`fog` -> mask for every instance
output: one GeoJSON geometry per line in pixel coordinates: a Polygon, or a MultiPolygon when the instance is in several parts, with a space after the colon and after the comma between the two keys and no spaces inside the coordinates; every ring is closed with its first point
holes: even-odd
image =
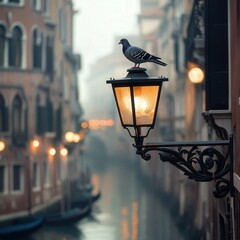
{"type": "MultiPolygon", "coordinates": [[[[79,73],[79,80],[80,100],[83,105],[88,102],[89,93],[86,87],[88,77],[90,73],[90,68],[92,64],[96,64],[103,57],[111,53],[114,47],[119,44],[115,40],[115,36],[120,36],[133,35],[138,33],[137,15],[140,11],[140,5],[139,0],[103,0],[99,1],[95,0],[74,0],[74,8],[76,11],[74,18],[74,51],[81,54],[82,62],[82,68],[79,73]]],[[[120,45],[118,50],[121,51],[120,45]]],[[[85,109],[85,113],[89,110],[85,109]]]]}

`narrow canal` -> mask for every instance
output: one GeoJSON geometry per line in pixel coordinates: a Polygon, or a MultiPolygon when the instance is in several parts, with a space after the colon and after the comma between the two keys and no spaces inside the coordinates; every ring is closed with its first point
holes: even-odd
{"type": "Polygon", "coordinates": [[[93,209],[90,216],[71,226],[66,226],[50,227],[44,226],[30,238],[33,240],[176,240],[186,240],[187,238],[183,236],[181,232],[176,225],[174,214],[171,214],[166,202],[163,202],[158,194],[152,190],[141,180],[134,164],[130,164],[126,161],[116,161],[113,159],[98,159],[91,157],[93,155],[86,155],[84,161],[88,163],[91,169],[92,177],[92,181],[95,186],[95,189],[99,188],[102,194],[100,199],[94,203],[93,209]]]}

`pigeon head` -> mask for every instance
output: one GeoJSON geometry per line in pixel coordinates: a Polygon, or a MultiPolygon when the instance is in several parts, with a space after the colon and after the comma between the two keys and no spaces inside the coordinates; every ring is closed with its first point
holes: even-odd
{"type": "Polygon", "coordinates": [[[123,52],[127,51],[125,50],[127,49],[131,46],[127,39],[121,39],[119,43],[120,44],[122,44],[123,48],[123,52]]]}

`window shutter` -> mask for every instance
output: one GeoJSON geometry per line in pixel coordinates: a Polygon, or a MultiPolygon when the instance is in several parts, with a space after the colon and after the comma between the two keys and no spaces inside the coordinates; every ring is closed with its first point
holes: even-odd
{"type": "Polygon", "coordinates": [[[205,54],[206,58],[205,66],[206,72],[206,110],[225,110],[229,108],[228,101],[229,97],[228,74],[228,0],[212,0],[210,1],[205,1],[206,7],[206,24],[205,28],[206,42],[205,41],[206,50],[205,54]]]}

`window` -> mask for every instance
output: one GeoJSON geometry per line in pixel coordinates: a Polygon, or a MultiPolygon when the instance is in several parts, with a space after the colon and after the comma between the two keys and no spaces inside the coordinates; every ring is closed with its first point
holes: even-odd
{"type": "Polygon", "coordinates": [[[33,68],[37,69],[41,69],[42,67],[42,50],[43,40],[43,36],[41,32],[38,30],[36,28],[33,32],[33,68]]]}
{"type": "Polygon", "coordinates": [[[23,133],[24,131],[24,121],[23,110],[23,106],[21,98],[17,95],[14,99],[13,104],[13,124],[12,129],[15,134],[23,133]]]}
{"type": "Polygon", "coordinates": [[[4,194],[7,190],[7,181],[6,183],[7,179],[6,172],[6,167],[4,165],[0,165],[0,194],[4,194]]]}
{"type": "Polygon", "coordinates": [[[6,34],[6,30],[4,26],[0,25],[0,66],[4,66],[5,54],[5,44],[6,34]]]}
{"type": "Polygon", "coordinates": [[[53,74],[54,68],[54,64],[53,66],[54,61],[53,56],[54,56],[53,41],[53,37],[49,36],[47,36],[46,41],[46,72],[49,74],[53,74]]]}
{"type": "Polygon", "coordinates": [[[62,172],[61,167],[62,169],[61,163],[61,159],[58,158],[56,161],[57,167],[56,165],[57,169],[56,174],[56,178],[57,182],[61,182],[61,175],[62,177],[61,170],[62,172]]]}
{"type": "Polygon", "coordinates": [[[13,28],[12,35],[8,40],[9,46],[9,60],[8,64],[9,66],[20,67],[22,66],[22,36],[23,38],[22,30],[17,26],[13,28]]]}
{"type": "Polygon", "coordinates": [[[49,7],[50,7],[49,4],[49,0],[43,0],[43,8],[45,15],[49,15],[49,10],[50,12],[49,7]]]}
{"type": "Polygon", "coordinates": [[[0,0],[0,5],[1,3],[4,4],[10,4],[19,5],[23,5],[23,0],[0,0]]]}
{"type": "Polygon", "coordinates": [[[41,106],[40,101],[40,96],[38,93],[36,100],[36,133],[39,135],[43,134],[45,131],[45,120],[46,120],[44,116],[44,108],[45,107],[41,106]]]}
{"type": "Polygon", "coordinates": [[[61,140],[62,138],[62,106],[60,105],[56,112],[56,134],[58,139],[61,140]]]}
{"type": "Polygon", "coordinates": [[[46,110],[47,116],[45,116],[47,119],[47,131],[49,132],[53,132],[54,130],[54,118],[53,109],[53,105],[51,101],[49,95],[47,98],[47,103],[46,110]]]}
{"type": "Polygon", "coordinates": [[[32,6],[34,10],[39,11],[41,10],[41,0],[32,0],[32,6]]]}
{"type": "Polygon", "coordinates": [[[229,60],[228,56],[229,52],[228,33],[228,0],[224,0],[222,1],[205,1],[206,15],[205,20],[206,18],[206,27],[205,31],[207,37],[205,43],[205,63],[206,95],[206,110],[229,110],[229,60]]]}
{"type": "Polygon", "coordinates": [[[23,174],[23,167],[20,165],[13,165],[12,178],[12,188],[13,192],[22,192],[23,190],[23,181],[24,183],[23,179],[24,175],[23,174]]]}
{"type": "Polygon", "coordinates": [[[48,160],[44,160],[43,173],[44,181],[44,185],[46,186],[50,185],[50,171],[49,164],[48,160]]]}
{"type": "Polygon", "coordinates": [[[39,165],[37,161],[36,160],[33,164],[33,183],[32,181],[33,186],[32,186],[34,190],[38,190],[40,186],[40,178],[39,169],[39,165]]]}
{"type": "Polygon", "coordinates": [[[59,13],[59,32],[61,41],[64,43],[66,39],[66,20],[67,20],[65,16],[65,14],[62,8],[61,10],[60,8],[59,13]]]}
{"type": "Polygon", "coordinates": [[[4,99],[2,95],[0,95],[0,132],[4,132],[8,131],[8,109],[5,105],[5,103],[4,99]]]}

